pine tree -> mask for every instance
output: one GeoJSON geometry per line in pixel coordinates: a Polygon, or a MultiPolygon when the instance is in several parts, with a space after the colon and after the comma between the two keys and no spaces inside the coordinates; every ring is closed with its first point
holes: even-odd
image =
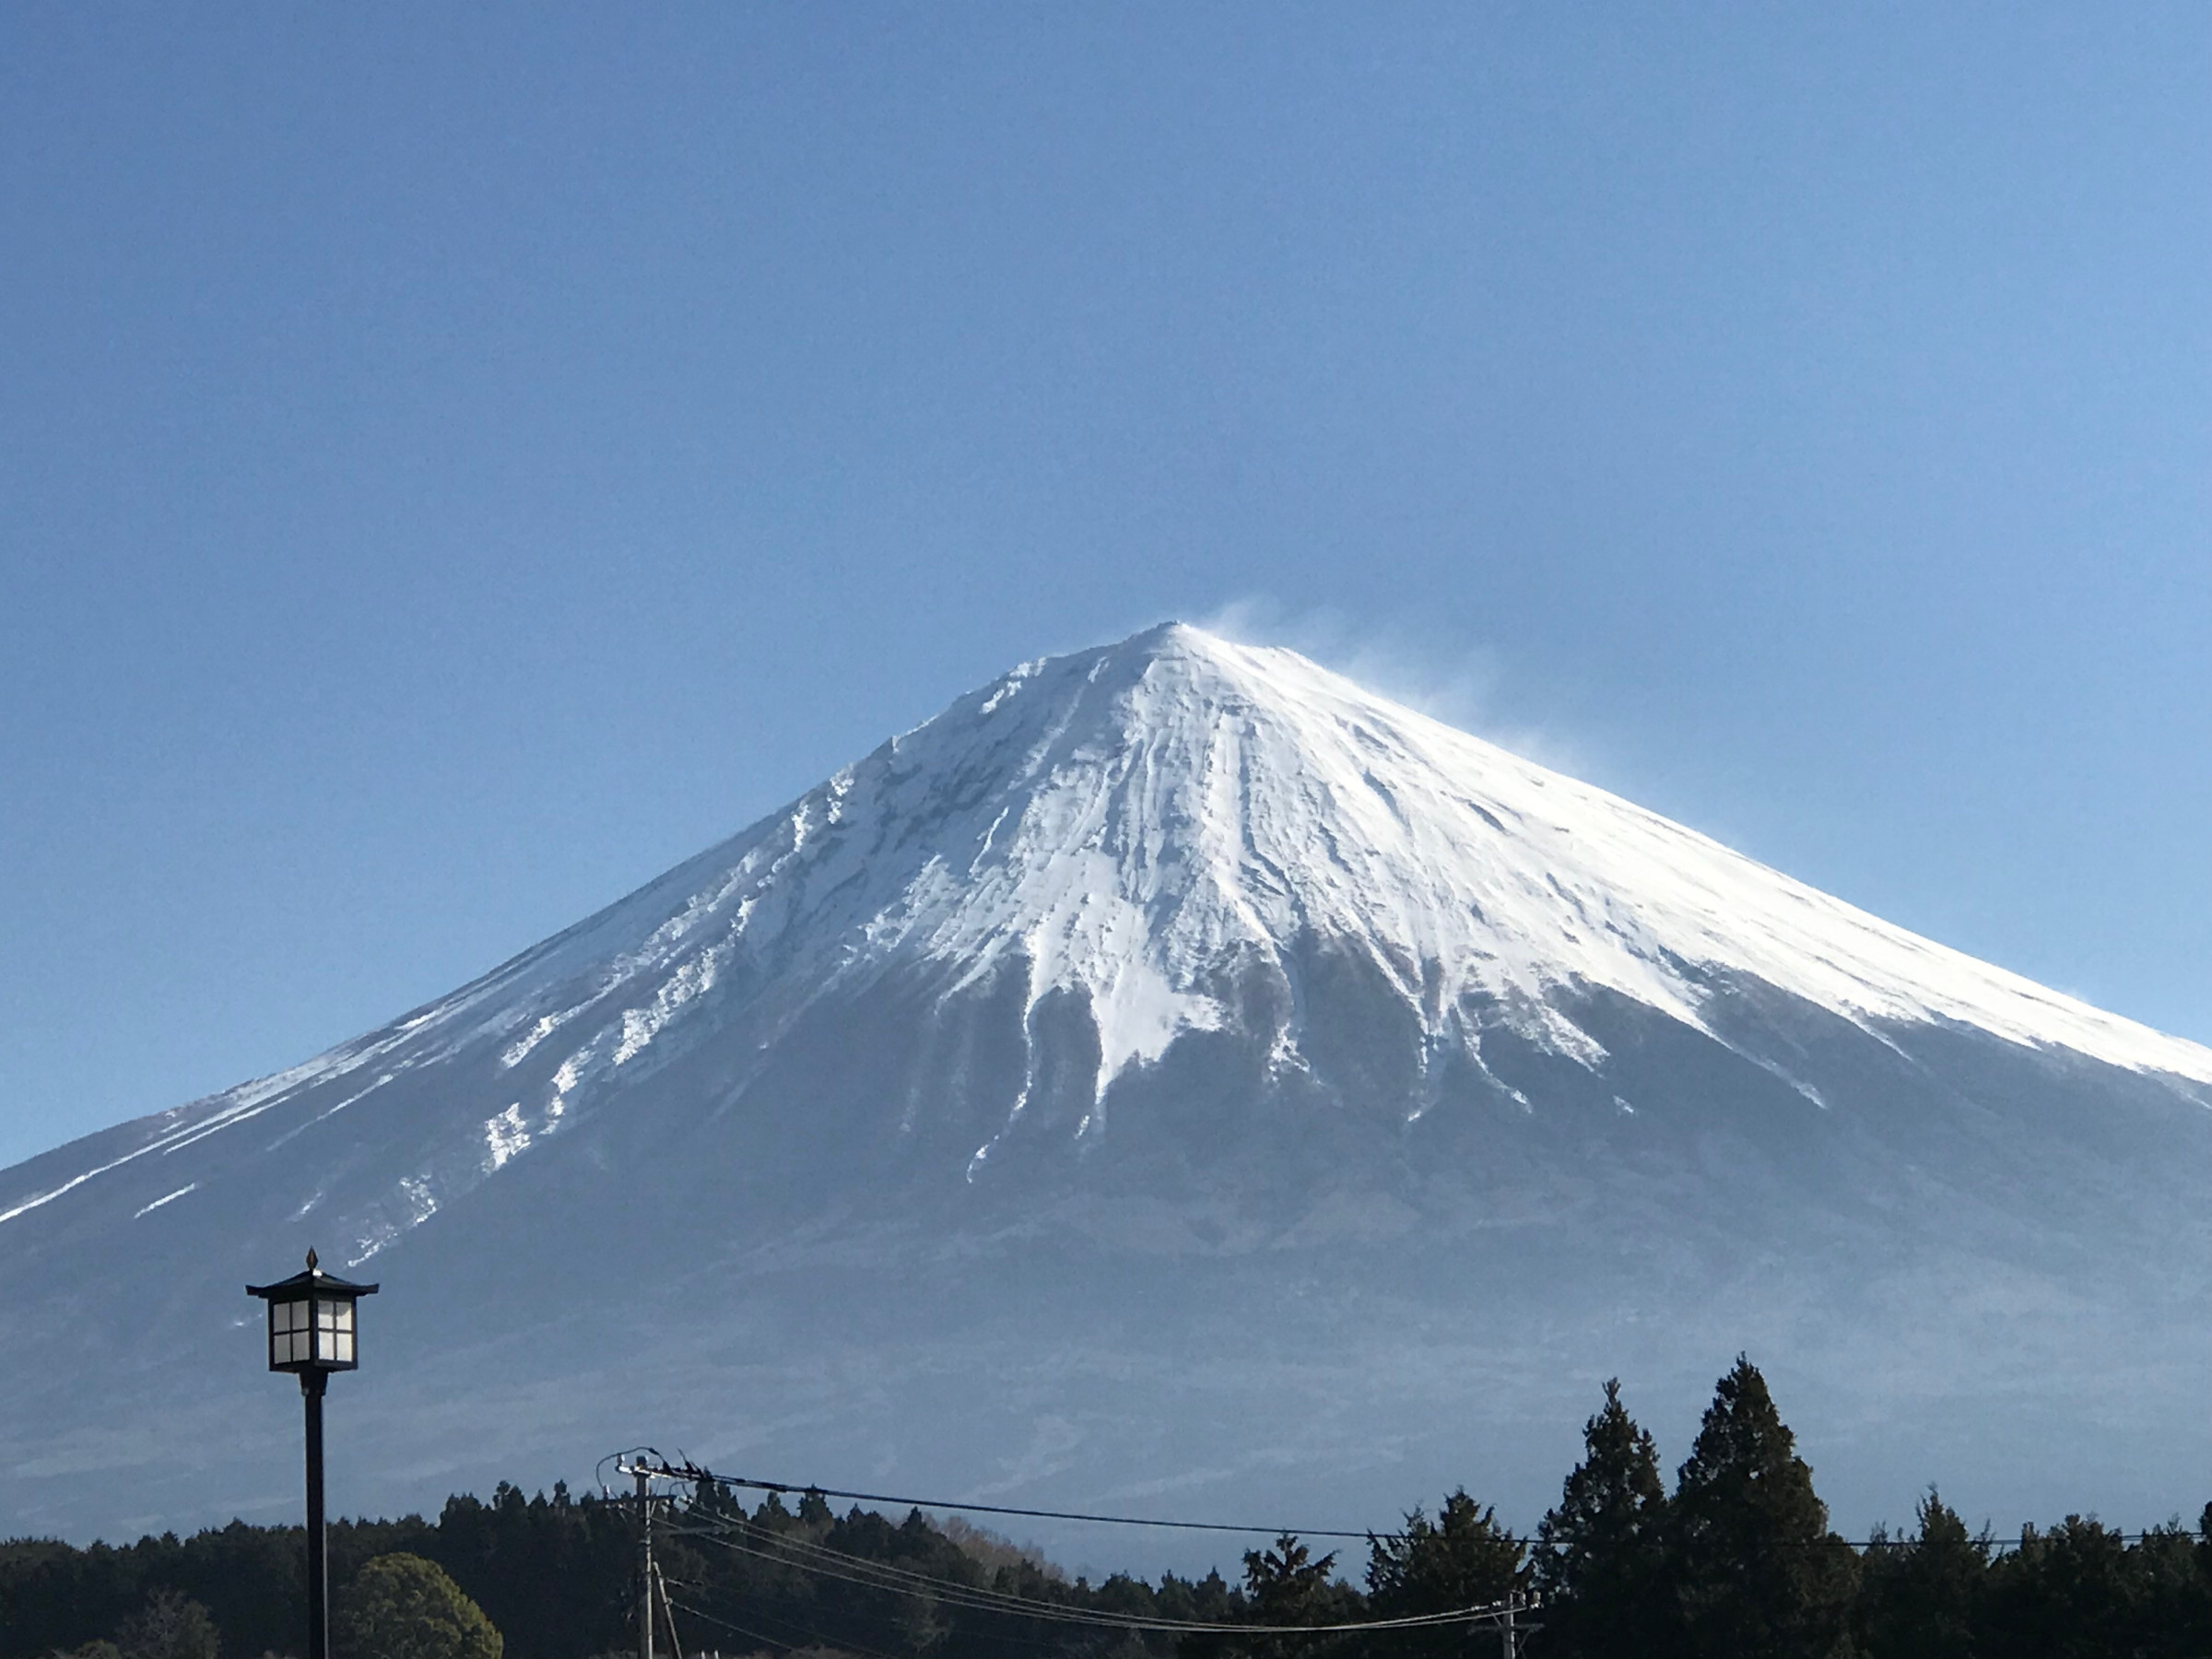
{"type": "Polygon", "coordinates": [[[1564,1481],[1560,1502],[1540,1523],[1535,1568],[1547,1602],[1537,1652],[1570,1659],[1635,1659],[1680,1652],[1682,1632],[1666,1562],[1668,1507],[1653,1441],[1622,1406],[1618,1378],[1605,1383],[1605,1405],[1584,1424],[1585,1457],[1564,1481]]]}
{"type": "Polygon", "coordinates": [[[2174,1521],[2148,1531],[2134,1548],[2136,1591],[2132,1634],[2138,1653],[2212,1654],[2212,1547],[2174,1521]],[[2156,1631],[2157,1642],[2142,1640],[2156,1631]]]}
{"type": "Polygon", "coordinates": [[[1860,1645],[1870,1659],[1971,1659],[1980,1651],[1974,1640],[1988,1578],[1990,1538],[1971,1535],[1962,1519],[1932,1488],[1918,1507],[1918,1536],[1891,1542],[1878,1534],[1862,1562],[1858,1623],[1860,1645]]]}
{"type": "MultiPolygon", "coordinates": [[[[1371,1560],[1366,1573],[1373,1617],[1393,1618],[1445,1612],[1496,1603],[1524,1585],[1527,1576],[1524,1544],[1496,1522],[1493,1509],[1477,1503],[1462,1488],[1445,1499],[1433,1524],[1419,1508],[1406,1515],[1405,1531],[1392,1537],[1370,1537],[1371,1560]]],[[[1462,1651],[1469,1639],[1465,1626],[1454,1626],[1393,1636],[1389,1651],[1394,1653],[1453,1653],[1462,1651]]]]}
{"type": "Polygon", "coordinates": [[[2165,1645],[2139,1650],[2130,1637],[2147,1633],[2136,1629],[2136,1560],[2121,1533],[2090,1517],[2071,1515],[2047,1531],[2025,1527],[2018,1547],[2003,1555],[1989,1575],[1987,1609],[1982,1622],[1984,1651],[2007,1655],[2053,1655],[2056,1659],[2101,1659],[2104,1654],[2188,1652],[2165,1645]]]}
{"type": "Polygon", "coordinates": [[[1847,1622],[1858,1563],[1848,1547],[1828,1530],[1827,1511],[1757,1368],[1741,1355],[1733,1369],[1721,1379],[1690,1454],[1678,1474],[1670,1530],[1679,1604],[1691,1653],[1698,1659],[1830,1659],[1851,1653],[1847,1622]]]}
{"type": "MultiPolygon", "coordinates": [[[[1245,1552],[1245,1593],[1252,1620],[1262,1625],[1307,1626],[1347,1622],[1359,1617],[1356,1593],[1334,1579],[1335,1551],[1315,1559],[1294,1535],[1278,1535],[1273,1549],[1245,1552]]],[[[1338,1639],[1312,1633],[1258,1640],[1246,1650],[1257,1659],[1285,1659],[1330,1653],[1338,1639]]]]}

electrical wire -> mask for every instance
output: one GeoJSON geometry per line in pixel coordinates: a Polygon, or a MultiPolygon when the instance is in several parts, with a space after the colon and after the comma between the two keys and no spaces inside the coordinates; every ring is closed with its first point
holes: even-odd
{"type": "MultiPolygon", "coordinates": [[[[659,1564],[656,1560],[653,1565],[653,1588],[657,1590],[663,1614],[669,1634],[672,1652],[677,1659],[682,1659],[683,1648],[673,1617],[673,1606],[665,1580],[659,1564]]],[[[650,1617],[651,1608],[649,1600],[647,1611],[650,1617]]]]}
{"type": "MultiPolygon", "coordinates": [[[[864,1587],[939,1600],[934,1589],[943,1582],[887,1563],[872,1562],[799,1539],[785,1537],[782,1541],[788,1546],[828,1558],[834,1564],[876,1569],[883,1573],[919,1581],[922,1587],[867,1581],[864,1587]]],[[[987,1642],[1019,1653],[1033,1649],[1036,1639],[1004,1631],[982,1630],[963,1633],[970,1642],[987,1642]]],[[[896,1628],[896,1623],[861,1606],[848,1606],[841,1610],[841,1617],[888,1629],[896,1628]]],[[[778,1596],[778,1593],[754,1584],[741,1593],[748,1604],[778,1596]]],[[[756,1612],[812,1637],[815,1633],[810,1626],[756,1608],[756,1612]]],[[[704,1542],[722,1543],[719,1537],[672,1527],[670,1536],[691,1537],[704,1542]]],[[[775,1558],[777,1565],[803,1571],[806,1565],[775,1558]]],[[[832,1571],[825,1575],[857,1582],[832,1571]]],[[[801,1598],[787,1594],[780,1598],[796,1602],[801,1598]]],[[[704,1587],[693,1584],[685,1587],[694,1589],[704,1587]]],[[[959,1604],[963,1610],[977,1610],[959,1604]]],[[[1004,1613],[1004,1608],[987,1609],[1004,1613]]]]}
{"type": "MultiPolygon", "coordinates": [[[[689,1616],[772,1647],[790,1647],[787,1640],[749,1629],[726,1618],[684,1603],[672,1603],[689,1616]]],[[[893,1659],[878,1651],[855,1645],[840,1637],[840,1647],[865,1659],[893,1659]]],[[[770,1615],[771,1621],[783,1624],[811,1643],[821,1634],[811,1628],[770,1615]]]]}
{"type": "MultiPolygon", "coordinates": [[[[787,1613],[773,1611],[762,1603],[781,1603],[819,1617],[823,1605],[795,1593],[750,1584],[738,1593],[748,1617],[764,1618],[800,1634],[802,1644],[825,1640],[818,1624],[787,1613]]],[[[841,1627],[854,1622],[912,1637],[906,1623],[864,1604],[847,1603],[835,1608],[835,1620],[841,1627]]],[[[971,1644],[988,1644],[1015,1653],[1029,1653],[1036,1649],[1038,1637],[981,1628],[963,1632],[963,1640],[971,1644]]],[[[864,1652],[840,1635],[834,1644],[864,1652]]],[[[703,1612],[683,1603],[690,1612],[703,1612]]],[[[691,1585],[688,1589],[706,1589],[704,1585],[691,1585]]]]}
{"type": "MultiPolygon", "coordinates": [[[[984,1591],[857,1558],[815,1548],[803,1553],[793,1548],[791,1540],[780,1540],[785,1547],[780,1551],[758,1549],[710,1533],[677,1533],[709,1541],[740,1555],[868,1589],[928,1597],[944,1606],[1055,1622],[1112,1628],[1159,1628],[1128,1615],[1091,1613],[1060,1605],[984,1591]]],[[[1191,1629],[1221,1629],[1194,1624],[1191,1629]]]]}
{"type": "Polygon", "coordinates": [[[751,1523],[724,1523],[718,1527],[677,1526],[674,1535],[702,1539],[747,1556],[865,1587],[929,1596],[944,1605],[1055,1622],[1116,1629],[1179,1633],[1255,1634],[1312,1634],[1427,1629],[1494,1619],[1523,1606],[1518,1602],[1499,1602],[1443,1612],[1380,1619],[1294,1625],[1167,1619],[1154,1616],[1085,1609],[983,1588],[834,1551],[811,1542],[771,1533],[765,1535],[775,1549],[752,1548],[723,1535],[732,1529],[758,1535],[751,1523]]]}
{"type": "Polygon", "coordinates": [[[1402,1536],[1400,1533],[1277,1525],[1257,1525],[1059,1511],[898,1496],[696,1471],[667,1471],[675,1478],[704,1477],[726,1488],[739,1488],[779,1494],[794,1493],[900,1507],[1115,1525],[1271,1536],[1283,1535],[1366,1541],[1371,1538],[1402,1536]]]}
{"type": "MultiPolygon", "coordinates": [[[[669,1466],[663,1458],[663,1467],[649,1472],[660,1477],[779,1494],[800,1494],[896,1507],[1112,1525],[1280,1537],[1318,1538],[1375,1542],[1405,1539],[1408,1535],[1401,1530],[1360,1531],[1287,1525],[1258,1525],[1037,1509],[891,1495],[714,1473],[691,1465],[669,1466]]],[[[1882,1538],[1774,1540],[1778,1547],[1817,1548],[1838,1543],[1855,1551],[1913,1547],[1917,1539],[1899,1534],[1882,1538]]],[[[2136,1532],[2115,1532],[2106,1535],[2125,1545],[2175,1535],[2170,1526],[2136,1532]]],[[[2020,1537],[1991,1535],[1986,1530],[1973,1541],[1997,1554],[2019,1548],[2020,1537]]],[[[641,1453],[661,1458],[653,1448],[640,1446],[601,1459],[598,1466],[641,1453]]],[[[2038,1539],[2049,1537],[2048,1531],[2038,1531],[2038,1539]]]]}
{"type": "Polygon", "coordinates": [[[1116,1623],[1134,1615],[1075,1616],[1082,1611],[1062,1605],[964,1584],[889,1564],[850,1556],[805,1540],[771,1535],[776,1549],[752,1548],[714,1534],[678,1531],[676,1535],[701,1538],[747,1556],[868,1588],[928,1596],[948,1606],[1064,1622],[1116,1623]]]}

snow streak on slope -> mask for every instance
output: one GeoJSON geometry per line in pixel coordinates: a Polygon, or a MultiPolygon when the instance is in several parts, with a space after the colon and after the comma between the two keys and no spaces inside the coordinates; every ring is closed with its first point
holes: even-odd
{"type": "MultiPolygon", "coordinates": [[[[1479,1058],[1483,1025],[1501,1022],[1548,1052],[1595,1065],[1604,1051],[1571,1017],[1579,995],[1606,989],[1700,1029],[1715,980],[1747,975],[1877,1030],[1886,1022],[1957,1022],[2030,1047],[2066,1050],[2132,1069],[2212,1082],[2212,1052],[2109,1015],[1881,922],[1651,813],[1372,695],[1288,652],[1237,645],[1172,624],[1103,649],[1026,665],[833,777],[796,803],[445,1000],[295,1070],[120,1132],[93,1168],[40,1192],[0,1196],[1,1223],[121,1164],[230,1129],[351,1072],[328,1117],[421,1065],[482,1050],[514,1083],[463,1146],[429,1155],[359,1242],[369,1254],[590,1109],[616,1078],[746,1011],[788,1025],[808,1004],[910,967],[929,971],[945,999],[1022,974],[1026,1023],[1049,995],[1072,993],[1097,1024],[1100,1100],[1117,1077],[1159,1059],[1179,1034],[1235,1021],[1220,990],[1240,969],[1273,969],[1295,983],[1294,953],[1314,944],[1365,959],[1396,992],[1435,1053],[1479,1058]]],[[[1278,1065],[1300,1065],[1296,1018],[1276,1038],[1278,1065]]]]}
{"type": "MultiPolygon", "coordinates": [[[[1052,990],[1080,992],[1100,1026],[1102,1089],[1127,1066],[1156,1059],[1180,1030],[1214,1027],[1224,1014],[1203,987],[1223,963],[1317,935],[1369,954],[1427,1025],[1441,1030],[1469,994],[1517,1009],[1534,1035],[1570,1056],[1590,1042],[1550,1005],[1558,991],[1601,985],[1698,1025],[1707,970],[1736,971],[1860,1020],[1955,1020],[2023,1044],[2063,1048],[2128,1067],[2212,1080],[2212,1052],[2119,1018],[1890,925],[1649,812],[1370,694],[1288,652],[1241,646],[1173,624],[1102,650],[1028,665],[841,773],[793,806],[596,920],[587,937],[643,931],[580,1000],[538,1011],[510,1061],[582,1022],[619,987],[648,975],[654,991],[572,1052],[577,1071],[631,1061],[711,991],[734,958],[834,986],[915,958],[948,964],[971,983],[1012,959],[1027,963],[1030,1007],[1052,990]]],[[[584,940],[570,939],[522,972],[549,979],[584,940]]]]}

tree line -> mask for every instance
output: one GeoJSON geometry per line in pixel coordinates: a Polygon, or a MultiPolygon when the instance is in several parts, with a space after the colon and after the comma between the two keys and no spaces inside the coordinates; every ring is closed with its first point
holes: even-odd
{"type": "MultiPolygon", "coordinates": [[[[1238,1576],[1068,1579],[1040,1556],[962,1523],[832,1510],[819,1494],[769,1495],[749,1510],[724,1487],[707,1483],[656,1522],[656,1551],[684,1653],[873,1655],[877,1659],[1422,1659],[1501,1653],[1494,1626],[1294,1632],[1288,1627],[1356,1625],[1534,1597],[1518,1617],[1530,1659],[2212,1659],[2212,1503],[2193,1532],[2175,1523],[2132,1538],[2078,1515],[2003,1544],[1969,1527],[1932,1489],[1919,1503],[1913,1530],[1851,1544],[1838,1536],[1759,1370],[1742,1358],[1724,1378],[1669,1490],[1653,1438],[1631,1418],[1615,1382],[1584,1427],[1584,1453],[1532,1536],[1518,1536],[1463,1489],[1368,1542],[1360,1563],[1287,1535],[1245,1554],[1238,1576]],[[1172,1631],[1143,1629],[1149,1622],[1268,1628],[1172,1631]]],[[[300,1531],[234,1523],[223,1529],[82,1548],[46,1539],[0,1543],[0,1659],[243,1659],[297,1652],[304,1614],[300,1531]]],[[[503,1638],[507,1659],[584,1659],[634,1649],[636,1515],[624,1501],[555,1490],[531,1498],[503,1483],[488,1502],[458,1495],[437,1516],[334,1524],[329,1562],[341,1622],[371,1582],[444,1581],[503,1638]]],[[[338,1659],[403,1659],[394,1638],[363,1636],[338,1659]]],[[[484,1659],[483,1642],[465,1653],[409,1641],[404,1659],[484,1659]]]]}

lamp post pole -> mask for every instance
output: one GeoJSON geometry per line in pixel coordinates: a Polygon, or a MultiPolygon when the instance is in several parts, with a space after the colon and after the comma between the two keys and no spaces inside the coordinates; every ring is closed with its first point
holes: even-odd
{"type": "Polygon", "coordinates": [[[324,1501],[323,1408],[328,1373],[317,1371],[300,1372],[300,1380],[304,1404],[308,1647],[307,1659],[329,1659],[325,1509],[324,1501]]]}
{"type": "Polygon", "coordinates": [[[329,1659],[328,1605],[324,1443],[324,1403],[330,1372],[358,1368],[357,1300],[377,1292],[379,1286],[352,1283],[321,1271],[314,1251],[307,1252],[305,1271],[271,1285],[247,1287],[248,1293],[267,1303],[269,1370],[297,1374],[303,1397],[306,1517],[307,1659],[329,1659]]]}

